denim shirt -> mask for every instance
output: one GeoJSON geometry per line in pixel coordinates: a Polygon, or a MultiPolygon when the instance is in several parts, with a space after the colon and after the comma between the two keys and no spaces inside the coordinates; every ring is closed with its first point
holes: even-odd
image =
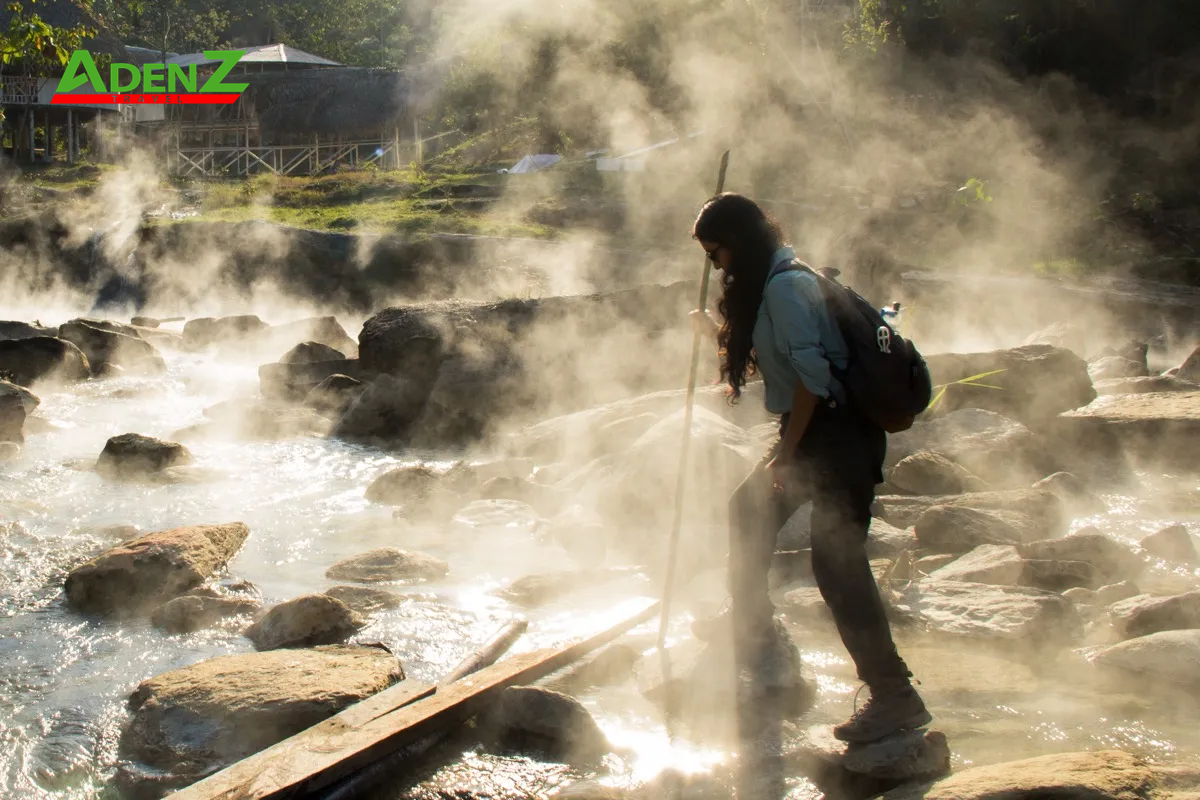
{"type": "Polygon", "coordinates": [[[765,384],[765,403],[768,413],[779,414],[790,412],[793,403],[795,383],[798,379],[816,396],[845,402],[844,389],[831,373],[830,364],[842,370],[847,364],[849,350],[835,322],[827,311],[821,289],[816,277],[807,272],[795,270],[781,272],[795,257],[793,248],[783,246],[774,255],[752,336],[757,365],[765,384]]]}

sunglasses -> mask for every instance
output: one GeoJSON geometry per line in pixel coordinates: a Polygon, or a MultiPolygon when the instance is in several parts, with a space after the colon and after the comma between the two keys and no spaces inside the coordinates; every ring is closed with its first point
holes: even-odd
{"type": "Polygon", "coordinates": [[[721,249],[721,246],[719,246],[710,251],[706,251],[707,258],[715,264],[719,264],[718,254],[721,249]]]}

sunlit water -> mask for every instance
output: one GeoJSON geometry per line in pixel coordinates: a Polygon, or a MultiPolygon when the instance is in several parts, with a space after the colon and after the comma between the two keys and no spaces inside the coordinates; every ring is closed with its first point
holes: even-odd
{"type": "MultiPolygon", "coordinates": [[[[110,436],[130,432],[164,437],[203,420],[203,409],[224,400],[257,394],[257,365],[218,363],[212,355],[168,353],[169,374],[153,379],[125,378],[90,382],[66,391],[43,391],[38,415],[54,429],[29,435],[20,459],[0,464],[0,524],[17,521],[25,530],[0,539],[0,795],[6,798],[89,798],[99,796],[116,760],[116,740],[126,716],[124,702],[139,680],[213,656],[253,651],[235,629],[219,628],[187,635],[165,635],[147,624],[87,618],[65,609],[61,587],[68,570],[118,541],[104,526],[135,525],[145,532],[192,524],[244,521],[252,533],[228,573],[256,584],[269,604],[332,586],[324,571],[340,559],[383,545],[416,548],[449,561],[452,572],[442,581],[397,589],[412,593],[401,607],[376,614],[356,640],[386,642],[401,658],[409,677],[435,681],[512,617],[526,616],[531,624],[513,652],[543,647],[599,630],[643,608],[654,592],[653,582],[637,575],[529,612],[497,598],[495,590],[526,574],[578,567],[559,546],[538,537],[536,517],[520,504],[499,502],[466,507],[447,527],[419,528],[394,520],[390,509],[367,503],[363,492],[373,479],[406,459],[331,440],[302,437],[274,443],[201,442],[190,447],[209,479],[202,483],[146,486],[108,483],[88,469],[110,436]]],[[[1048,667],[1010,657],[901,637],[902,645],[960,765],[1073,749],[1116,746],[1159,756],[1192,747],[1196,735],[1183,710],[1128,697],[1097,697],[1048,667]]],[[[605,781],[619,784],[651,778],[664,767],[701,772],[726,757],[718,746],[670,741],[654,710],[631,683],[582,696],[622,755],[611,760],[605,781]]],[[[796,629],[794,633],[821,688],[819,703],[799,724],[835,721],[849,714],[858,685],[837,641],[829,631],[796,629]]],[[[562,767],[472,756],[448,774],[461,784],[489,784],[494,796],[528,796],[574,777],[562,767]]],[[[1158,510],[1132,498],[1110,497],[1111,513],[1102,520],[1110,531],[1132,538],[1182,518],[1195,528],[1194,487],[1178,509],[1158,510]]],[[[816,797],[816,790],[798,784],[792,798],[816,797]]],[[[682,634],[689,620],[682,610],[675,622],[682,634]]]]}

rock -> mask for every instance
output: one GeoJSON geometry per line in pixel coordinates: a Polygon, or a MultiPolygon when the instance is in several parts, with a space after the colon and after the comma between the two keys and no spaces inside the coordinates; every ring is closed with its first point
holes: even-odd
{"type": "Polygon", "coordinates": [[[923,416],[907,431],[889,436],[885,466],[888,470],[904,458],[922,451],[936,452],[994,486],[1010,488],[1023,487],[1045,475],[1051,462],[1041,440],[1025,425],[994,412],[980,409],[965,408],[928,417],[923,416]]]}
{"type": "Polygon", "coordinates": [[[1118,602],[1110,607],[1110,611],[1113,627],[1124,639],[1128,639],[1166,631],[1194,629],[1200,628],[1200,590],[1169,597],[1154,597],[1150,595],[1139,595],[1118,602]]]}
{"type": "Polygon", "coordinates": [[[913,526],[924,513],[935,506],[947,506],[957,508],[968,508],[992,512],[999,511],[1004,519],[1019,529],[1023,538],[1031,540],[1065,534],[1070,517],[1062,500],[1054,493],[1042,490],[1024,489],[931,497],[919,497],[887,495],[876,498],[883,507],[882,515],[890,524],[905,528],[913,526]]]}
{"type": "Polygon", "coordinates": [[[1200,384],[1190,382],[1167,376],[1147,376],[1141,377],[1108,379],[1095,381],[1094,386],[1099,396],[1113,395],[1157,393],[1200,390],[1200,384]]]}
{"type": "Polygon", "coordinates": [[[333,435],[344,440],[387,447],[400,445],[408,442],[414,426],[424,408],[429,388],[412,380],[382,374],[368,384],[346,408],[335,427],[333,435]]]}
{"type": "Polygon", "coordinates": [[[1068,589],[1079,587],[1090,588],[1098,585],[1102,582],[1097,576],[1098,571],[1093,565],[1086,562],[1066,560],[1027,560],[1025,564],[1025,573],[1022,581],[1027,585],[1050,591],[1063,592],[1068,589]]]}
{"type": "Polygon", "coordinates": [[[827,772],[843,770],[884,781],[926,781],[948,774],[950,770],[950,752],[945,734],[935,730],[919,730],[903,731],[872,743],[850,745],[835,739],[831,725],[818,725],[805,730],[797,744],[786,756],[788,762],[801,774],[812,776],[819,785],[823,785],[832,777],[827,772]]]}
{"type": "Polygon", "coordinates": [[[337,361],[347,360],[345,354],[331,347],[315,342],[302,342],[291,349],[280,359],[278,363],[291,364],[337,361]]]}
{"type": "Polygon", "coordinates": [[[20,456],[21,452],[21,446],[15,442],[7,441],[0,441],[0,462],[14,460],[20,456]]]}
{"type": "Polygon", "coordinates": [[[913,530],[902,530],[878,518],[873,518],[869,526],[866,550],[869,559],[886,558],[896,559],[903,551],[915,550],[920,546],[913,530]]]}
{"type": "Polygon", "coordinates": [[[363,384],[357,379],[341,374],[335,374],[324,379],[305,396],[303,404],[323,415],[328,415],[335,419],[340,418],[346,409],[363,392],[363,384]]]}
{"type": "Polygon", "coordinates": [[[1097,591],[1084,587],[1073,587],[1062,592],[1063,597],[1067,598],[1077,605],[1093,605],[1097,604],[1096,597],[1097,591]]]}
{"type": "Polygon", "coordinates": [[[587,589],[629,574],[628,570],[612,569],[590,569],[528,575],[516,580],[498,592],[499,596],[522,607],[531,608],[542,606],[573,592],[587,589]]]}
{"type": "Polygon", "coordinates": [[[1056,322],[1041,330],[1032,334],[1021,343],[1025,345],[1048,345],[1069,350],[1081,356],[1085,356],[1089,352],[1088,341],[1091,331],[1078,323],[1056,322]]]}
{"type": "Polygon", "coordinates": [[[898,617],[917,622],[931,631],[947,635],[1052,644],[1081,634],[1082,622],[1072,603],[1058,594],[1020,586],[1000,586],[925,578],[893,593],[891,608],[898,617]]]}
{"type": "Polygon", "coordinates": [[[157,329],[162,324],[160,320],[155,318],[143,316],[136,316],[131,319],[131,325],[133,326],[157,329]]]}
{"type": "Polygon", "coordinates": [[[263,364],[258,369],[261,393],[264,399],[271,401],[299,402],[324,381],[334,375],[344,375],[358,380],[362,378],[361,364],[355,360],[341,358],[332,360],[286,363],[282,362],[263,364]]]}
{"type": "Polygon", "coordinates": [[[5,373],[14,383],[29,387],[39,383],[61,383],[87,380],[92,373],[87,357],[76,345],[58,338],[43,336],[23,339],[0,341],[0,373],[5,373]]]}
{"type": "Polygon", "coordinates": [[[57,329],[49,328],[36,324],[32,325],[24,322],[16,321],[0,321],[0,341],[5,341],[44,337],[57,337],[57,329]]]}
{"type": "Polygon", "coordinates": [[[344,580],[368,583],[380,582],[434,580],[445,576],[449,570],[447,563],[426,554],[391,548],[380,548],[336,563],[326,571],[325,577],[335,580],[344,580]]]}
{"type": "Polygon", "coordinates": [[[354,586],[335,586],[326,590],[324,594],[341,602],[358,614],[365,616],[383,610],[387,610],[397,607],[403,603],[405,598],[393,592],[372,587],[354,586]]]}
{"type": "Polygon", "coordinates": [[[101,613],[136,612],[157,606],[199,585],[229,562],[240,549],[249,534],[249,528],[244,523],[236,522],[219,525],[192,526],[151,533],[122,543],[71,571],[64,583],[67,602],[74,610],[101,613]]]}
{"type": "Polygon", "coordinates": [[[959,581],[999,585],[1013,585],[1019,583],[1025,573],[1025,563],[1014,546],[984,544],[977,547],[930,574],[931,579],[959,581]]]}
{"type": "Polygon", "coordinates": [[[1092,752],[1059,753],[1022,760],[965,769],[931,784],[901,786],[882,795],[879,800],[1007,800],[1042,798],[1060,800],[1119,800],[1159,796],[1158,792],[1148,793],[1148,787],[1155,783],[1153,769],[1143,761],[1122,751],[1105,750],[1092,752]]]}
{"type": "Polygon", "coordinates": [[[244,635],[261,651],[284,648],[307,647],[340,643],[366,625],[366,621],[341,601],[325,594],[312,594],[302,596],[275,606],[245,630],[244,635]]]}
{"type": "Polygon", "coordinates": [[[468,446],[484,440],[497,431],[494,424],[500,416],[499,409],[523,409],[534,403],[537,393],[534,381],[522,371],[516,359],[491,360],[478,358],[455,357],[446,359],[440,365],[419,416],[413,423],[411,434],[411,446],[425,449],[468,446]]]}
{"type": "Polygon", "coordinates": [[[1117,674],[1122,674],[1140,681],[1153,681],[1194,691],[1200,687],[1200,629],[1169,630],[1138,637],[1088,653],[1088,659],[1099,668],[1117,674]]]}
{"type": "Polygon", "coordinates": [[[96,463],[96,471],[103,476],[114,480],[136,478],[177,466],[185,466],[194,463],[194,458],[188,449],[180,444],[132,433],[110,437],[96,463]]]}
{"type": "Polygon", "coordinates": [[[18,398],[27,415],[33,414],[42,401],[34,393],[22,386],[0,379],[0,398],[10,397],[14,397],[18,398]]]}
{"type": "Polygon", "coordinates": [[[937,570],[947,565],[952,563],[961,556],[958,554],[936,554],[919,558],[913,563],[913,567],[919,575],[926,576],[930,575],[937,570]]]}
{"type": "Polygon", "coordinates": [[[888,482],[902,493],[918,495],[944,495],[987,490],[988,486],[965,469],[937,453],[922,451],[902,459],[889,473],[888,482]]]}
{"type": "Polygon", "coordinates": [[[1016,545],[1032,537],[1027,526],[1013,523],[1020,516],[1014,513],[995,510],[986,511],[967,507],[935,506],[924,513],[917,521],[914,529],[918,541],[922,547],[938,552],[965,553],[981,545],[1016,545]]]}
{"type": "Polygon", "coordinates": [[[1098,605],[1108,606],[1141,594],[1137,586],[1130,581],[1120,581],[1120,582],[1103,586],[1095,590],[1094,602],[1098,605]]]}
{"type": "Polygon", "coordinates": [[[1134,395],[1105,395],[1084,408],[1061,414],[1053,429],[1057,447],[1071,458],[1082,461],[1125,457],[1138,464],[1155,465],[1171,468],[1189,469],[1195,465],[1195,452],[1200,452],[1200,390],[1187,392],[1150,393],[1134,395]]]}
{"type": "Polygon", "coordinates": [[[139,761],[154,768],[199,776],[208,774],[271,746],[402,680],[406,676],[398,660],[382,648],[334,646],[300,650],[282,650],[223,656],[174,670],[142,682],[129,699],[132,714],[120,737],[119,752],[123,758],[139,761]]]}
{"type": "Polygon", "coordinates": [[[98,320],[77,319],[61,325],[59,338],[73,343],[85,354],[94,373],[98,372],[101,365],[108,364],[141,374],[157,375],[166,372],[166,363],[153,345],[146,341],[126,326],[127,332],[113,329],[117,326],[106,325],[98,320]]]}
{"type": "Polygon", "coordinates": [[[1117,356],[1108,356],[1095,361],[1088,365],[1088,372],[1093,381],[1100,380],[1132,378],[1147,376],[1148,370],[1144,361],[1140,363],[1129,359],[1117,356]]]}
{"type": "Polygon", "coordinates": [[[1175,378],[1193,383],[1200,383],[1200,346],[1197,346],[1192,352],[1181,364],[1176,370],[1174,374],[1175,378]]]}
{"type": "Polygon", "coordinates": [[[1140,547],[1152,556],[1181,564],[1192,565],[1200,564],[1200,554],[1186,526],[1182,524],[1175,524],[1143,537],[1139,542],[1140,547]]]}
{"type": "Polygon", "coordinates": [[[433,491],[444,474],[421,464],[393,469],[376,478],[366,489],[365,498],[370,502],[388,505],[400,506],[424,499],[433,491]]]}
{"type": "Polygon", "coordinates": [[[181,596],[171,600],[155,609],[151,615],[151,623],[157,628],[169,633],[188,633],[210,627],[227,618],[256,612],[261,604],[252,600],[236,597],[181,596]]]}
{"type": "Polygon", "coordinates": [[[583,704],[570,696],[540,687],[514,686],[503,690],[486,716],[485,726],[499,746],[549,760],[564,760],[570,763],[592,763],[611,750],[608,740],[583,704]]]}
{"type": "Polygon", "coordinates": [[[4,386],[12,384],[0,384],[0,442],[21,444],[24,440],[24,427],[27,414],[26,407],[21,395],[14,391],[6,391],[4,386]]]}
{"type": "Polygon", "coordinates": [[[337,358],[357,358],[358,346],[333,316],[309,318],[274,326],[270,326],[227,341],[219,350],[220,355],[248,355],[252,358],[284,361],[283,354],[301,343],[311,342],[338,352],[337,358]]]}
{"type": "Polygon", "coordinates": [[[1019,549],[1023,557],[1032,560],[1069,561],[1085,562],[1093,566],[1100,585],[1134,577],[1142,570],[1142,563],[1130,548],[1104,535],[1095,528],[1088,527],[1068,536],[1025,543],[1019,549]]]}
{"type": "Polygon", "coordinates": [[[1084,482],[1073,473],[1059,471],[1033,484],[1031,488],[1036,491],[1048,491],[1057,496],[1068,510],[1082,514],[1097,514],[1107,510],[1106,504],[1097,496],[1088,491],[1084,482]]]}
{"type": "Polygon", "coordinates": [[[1085,360],[1069,350],[1048,345],[1026,345],[1016,348],[980,353],[927,355],[926,359],[935,384],[943,385],[981,374],[1004,370],[979,381],[999,388],[987,388],[958,384],[949,387],[940,404],[941,410],[950,411],[962,408],[977,408],[990,410],[1035,427],[1052,420],[1061,413],[1086,406],[1096,398],[1085,360]]]}
{"type": "Polygon", "coordinates": [[[227,340],[237,338],[264,330],[270,327],[255,315],[242,315],[218,318],[201,318],[190,320],[183,326],[183,341],[186,348],[199,349],[227,340]]]}

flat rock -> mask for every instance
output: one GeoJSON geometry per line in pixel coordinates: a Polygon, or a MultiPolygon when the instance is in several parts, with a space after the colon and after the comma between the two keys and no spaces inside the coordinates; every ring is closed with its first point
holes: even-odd
{"type": "Polygon", "coordinates": [[[1143,377],[1117,378],[1095,381],[1094,386],[1099,396],[1156,393],[1163,393],[1200,390],[1200,384],[1195,383],[1170,376],[1145,376],[1143,377]]]}
{"type": "Polygon", "coordinates": [[[950,770],[950,752],[945,734],[936,730],[921,730],[905,731],[872,743],[850,745],[835,739],[831,725],[817,725],[806,730],[786,757],[803,775],[832,769],[842,769],[856,774],[887,781],[927,781],[948,774],[950,770]]]}
{"type": "Polygon", "coordinates": [[[241,597],[214,597],[189,595],[175,598],[155,609],[151,615],[151,623],[157,628],[169,633],[188,633],[207,628],[229,618],[258,611],[261,606],[261,602],[241,597]]]}
{"type": "Polygon", "coordinates": [[[1169,468],[1191,469],[1195,464],[1195,454],[1200,451],[1200,390],[1188,392],[1165,392],[1134,395],[1108,395],[1100,398],[1085,407],[1062,414],[1055,423],[1054,434],[1060,448],[1071,453],[1074,459],[1127,457],[1137,463],[1159,465],[1169,468]]]}
{"type": "Polygon", "coordinates": [[[24,339],[39,337],[53,337],[57,335],[57,329],[18,321],[0,321],[0,341],[24,339]]]}
{"type": "Polygon", "coordinates": [[[1139,542],[1139,546],[1149,555],[1172,562],[1188,565],[1200,564],[1200,557],[1193,539],[1186,526],[1182,524],[1175,524],[1143,537],[1139,542]]]}
{"type": "Polygon", "coordinates": [[[931,573],[929,577],[933,579],[1000,585],[1014,585],[1020,582],[1025,572],[1025,563],[1015,547],[1011,545],[996,545],[984,544],[977,547],[931,573]]]}
{"type": "Polygon", "coordinates": [[[120,756],[160,769],[202,775],[227,766],[295,734],[392,685],[405,677],[399,660],[381,648],[334,646],[297,650],[280,650],[217,657],[143,681],[129,698],[131,716],[120,737],[120,756]]]}
{"type": "Polygon", "coordinates": [[[380,548],[341,561],[330,567],[325,574],[327,578],[334,580],[344,580],[368,583],[399,581],[435,580],[446,575],[450,569],[447,563],[430,555],[393,548],[380,548]]]}
{"type": "Polygon", "coordinates": [[[128,433],[109,438],[96,463],[96,473],[111,479],[121,479],[136,478],[159,472],[172,467],[194,464],[194,458],[189,450],[181,444],[133,433],[128,433]]]}
{"type": "Polygon", "coordinates": [[[989,511],[1002,511],[1006,520],[1020,529],[1022,537],[1029,541],[1066,534],[1070,517],[1064,503],[1053,491],[1026,489],[1011,490],[926,497],[884,495],[877,498],[883,509],[881,516],[891,524],[903,528],[911,527],[929,509],[935,506],[961,507],[989,511]]]}
{"type": "Polygon", "coordinates": [[[1156,597],[1146,594],[1136,596],[1116,602],[1109,608],[1113,627],[1124,639],[1128,639],[1166,631],[1200,629],[1200,590],[1167,597],[1156,597]]]}
{"type": "Polygon", "coordinates": [[[151,533],[122,543],[71,571],[64,583],[68,603],[74,610],[101,613],[134,612],[155,607],[198,586],[229,562],[241,548],[250,532],[245,523],[236,522],[219,525],[192,526],[151,533]]]}
{"type": "Polygon", "coordinates": [[[597,760],[611,749],[611,745],[585,706],[579,700],[562,693],[535,686],[514,686],[503,690],[487,714],[484,724],[489,734],[499,746],[520,751],[531,756],[574,763],[589,763],[597,760]]]}
{"type": "Polygon", "coordinates": [[[957,636],[1049,643],[1058,641],[1063,635],[1074,636],[1081,631],[1081,621],[1071,602],[1057,594],[1019,586],[1000,586],[925,578],[893,593],[892,608],[899,616],[913,620],[934,632],[957,636]]]}
{"type": "Polygon", "coordinates": [[[1023,557],[1030,560],[1085,562],[1095,568],[1096,586],[1136,577],[1141,571],[1143,564],[1130,548],[1105,535],[1095,528],[1089,527],[1080,530],[1069,536],[1040,540],[1022,544],[1019,549],[1023,557]]]}
{"type": "Polygon", "coordinates": [[[397,607],[403,603],[405,598],[401,595],[386,590],[373,587],[338,585],[325,590],[324,594],[343,603],[355,612],[364,616],[383,610],[387,610],[397,607]]]}
{"type": "Polygon", "coordinates": [[[970,551],[981,545],[1014,545],[1022,543],[1029,535],[1027,526],[1020,526],[1018,513],[995,510],[982,510],[968,507],[934,506],[921,515],[914,528],[917,539],[922,547],[938,552],[963,553],[970,551]]]}
{"type": "Polygon", "coordinates": [[[988,490],[988,485],[964,468],[938,453],[922,451],[906,457],[894,466],[888,476],[888,483],[903,493],[918,495],[943,495],[988,490]]]}
{"type": "Polygon", "coordinates": [[[889,436],[885,466],[889,469],[907,457],[923,451],[935,452],[962,466],[973,475],[999,488],[1023,487],[1045,475],[1051,460],[1044,448],[1042,440],[1025,425],[995,412],[982,409],[964,408],[918,419],[909,430],[889,436]]]}
{"type": "Polygon", "coordinates": [[[91,375],[91,367],[86,356],[76,345],[58,338],[41,336],[15,340],[0,340],[0,372],[5,373],[15,384],[30,387],[40,383],[57,384],[87,380],[91,375]]]}
{"type": "Polygon", "coordinates": [[[1088,655],[1089,660],[1099,668],[1111,672],[1124,675],[1141,681],[1150,680],[1181,687],[1200,688],[1200,629],[1169,630],[1138,637],[1094,651],[1088,655]]]}
{"type": "Polygon", "coordinates": [[[339,600],[325,594],[310,594],[293,599],[275,606],[246,629],[244,633],[259,651],[283,648],[307,647],[340,643],[366,625],[366,620],[339,600]]]}
{"type": "Polygon", "coordinates": [[[1060,753],[1028,759],[965,769],[931,784],[902,786],[883,794],[879,800],[1015,800],[1022,798],[1042,798],[1058,800],[1129,800],[1160,795],[1147,793],[1147,787],[1156,784],[1154,770],[1143,761],[1123,751],[1108,750],[1076,753],[1060,753]]]}

